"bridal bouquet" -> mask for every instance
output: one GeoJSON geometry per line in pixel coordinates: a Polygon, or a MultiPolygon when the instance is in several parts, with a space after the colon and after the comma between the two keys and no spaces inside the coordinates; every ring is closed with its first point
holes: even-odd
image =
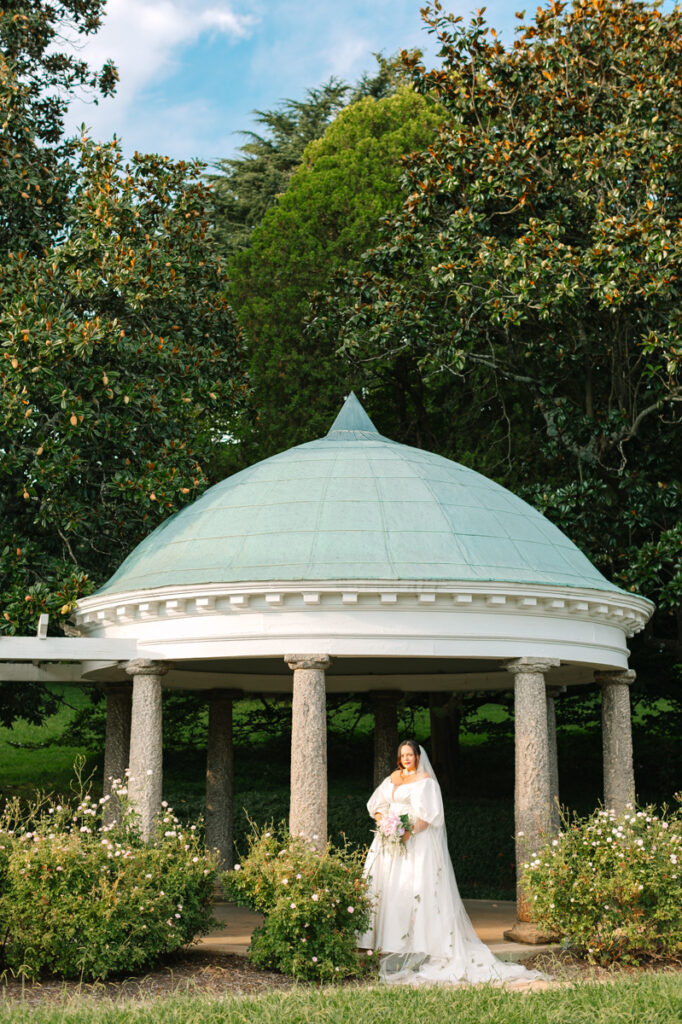
{"type": "Polygon", "coordinates": [[[412,835],[414,830],[414,826],[406,812],[400,815],[394,813],[389,813],[384,815],[379,823],[376,832],[385,847],[398,848],[401,853],[405,854],[405,844],[402,838],[406,835],[412,835]]]}

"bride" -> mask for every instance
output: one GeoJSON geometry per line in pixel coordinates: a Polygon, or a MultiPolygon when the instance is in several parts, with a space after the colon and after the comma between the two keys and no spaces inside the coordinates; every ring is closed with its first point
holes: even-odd
{"type": "Polygon", "coordinates": [[[374,902],[374,914],[370,930],[358,937],[358,946],[381,951],[380,976],[384,981],[410,983],[458,983],[531,981],[543,976],[517,964],[499,961],[478,937],[467,915],[459,894],[447,845],[441,792],[425,751],[414,740],[405,740],[398,748],[398,768],[373,792],[367,807],[379,827],[368,853],[364,872],[369,878],[369,890],[374,902]],[[398,818],[408,816],[411,830],[392,842],[381,835],[381,821],[388,832],[401,827],[398,818]]]}

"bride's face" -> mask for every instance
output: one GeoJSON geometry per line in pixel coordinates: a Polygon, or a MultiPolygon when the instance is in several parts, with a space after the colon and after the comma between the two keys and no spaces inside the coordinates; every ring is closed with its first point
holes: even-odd
{"type": "Polygon", "coordinates": [[[401,748],[400,757],[401,765],[404,769],[409,771],[414,770],[417,766],[417,759],[411,747],[407,745],[401,748]]]}

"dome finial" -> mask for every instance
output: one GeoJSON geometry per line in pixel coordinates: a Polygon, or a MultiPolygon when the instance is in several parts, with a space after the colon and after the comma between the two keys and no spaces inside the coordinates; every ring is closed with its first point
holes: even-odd
{"type": "Polygon", "coordinates": [[[376,428],[353,391],[351,391],[329,431],[328,436],[341,432],[356,431],[378,434],[376,428]]]}

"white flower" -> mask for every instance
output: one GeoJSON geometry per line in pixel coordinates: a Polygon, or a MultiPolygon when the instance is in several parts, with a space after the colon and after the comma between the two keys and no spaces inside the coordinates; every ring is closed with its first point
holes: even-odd
{"type": "Polygon", "coordinates": [[[236,871],[240,871],[241,869],[241,865],[239,864],[235,864],[234,866],[234,870],[236,871]]]}
{"type": "Polygon", "coordinates": [[[168,806],[168,802],[164,800],[160,803],[163,808],[167,808],[168,806]]]}
{"type": "Polygon", "coordinates": [[[319,896],[317,893],[313,893],[311,897],[312,901],[316,902],[319,900],[319,896]]]}
{"type": "Polygon", "coordinates": [[[290,909],[296,909],[296,904],[292,902],[290,905],[290,909]]]}
{"type": "Polygon", "coordinates": [[[350,914],[354,913],[354,907],[352,906],[348,906],[347,908],[347,912],[350,914]]]}
{"type": "Polygon", "coordinates": [[[318,958],[315,956],[312,957],[312,962],[318,962],[318,958]]]}
{"type": "Polygon", "coordinates": [[[288,885],[288,878],[283,878],[281,882],[281,884],[286,885],[288,885]]]}

